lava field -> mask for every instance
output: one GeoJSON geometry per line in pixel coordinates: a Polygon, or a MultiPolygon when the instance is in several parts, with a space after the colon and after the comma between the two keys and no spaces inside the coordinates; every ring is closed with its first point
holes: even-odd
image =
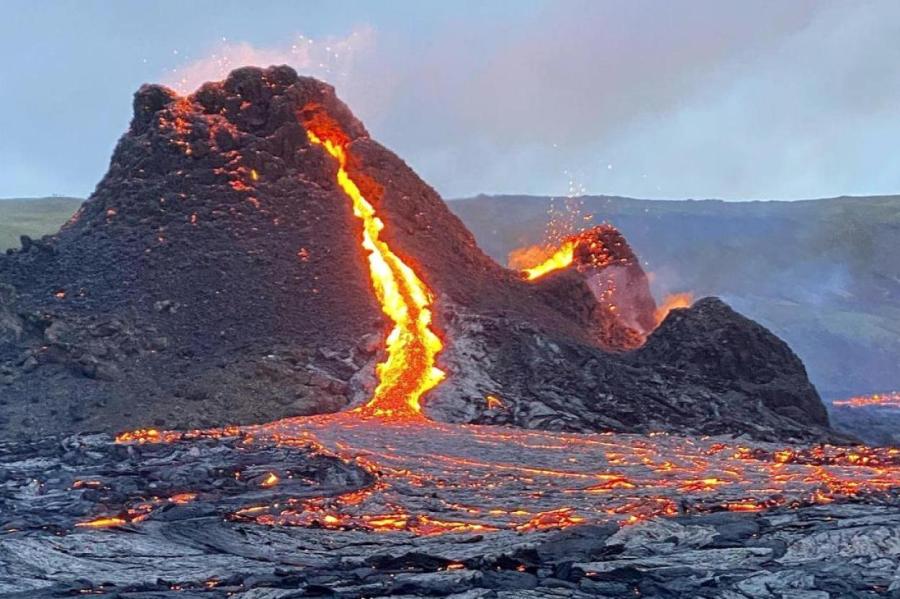
{"type": "Polygon", "coordinates": [[[0,552],[0,592],[52,597],[86,594],[114,597],[304,597],[308,596],[617,597],[630,593],[658,596],[782,597],[775,591],[832,588],[838,578],[849,596],[874,597],[894,583],[900,514],[900,449],[762,444],[726,438],[691,438],[672,435],[564,434],[501,427],[434,423],[421,417],[385,420],[356,412],[284,420],[261,426],[177,432],[143,430],[122,434],[116,442],[103,434],[3,447],[0,552]]]}
{"type": "MultiPolygon", "coordinates": [[[[715,438],[693,438],[662,434],[645,436],[616,434],[580,435],[517,430],[510,428],[444,424],[413,417],[387,420],[350,413],[284,420],[264,426],[188,433],[137,431],[120,436],[120,443],[172,442],[240,433],[242,445],[308,448],[358,464],[377,481],[367,487],[334,497],[245,506],[232,515],[264,524],[308,526],[376,532],[403,531],[423,535],[451,532],[528,531],[590,523],[632,524],[651,517],[715,511],[757,511],[778,506],[797,507],[878,496],[900,486],[900,449],[832,446],[790,447],[747,445],[715,438]]],[[[272,487],[293,479],[283,467],[267,471],[259,486],[272,487]]],[[[127,520],[145,515],[127,506],[123,513],[100,515],[98,525],[106,525],[111,517],[127,520]]]]}

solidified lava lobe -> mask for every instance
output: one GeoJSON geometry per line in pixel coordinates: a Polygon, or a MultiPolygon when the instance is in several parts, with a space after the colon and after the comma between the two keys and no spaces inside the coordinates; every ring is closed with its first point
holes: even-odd
{"type": "Polygon", "coordinates": [[[412,268],[396,255],[380,235],[385,226],[371,202],[364,197],[359,184],[347,172],[349,138],[336,121],[328,116],[321,107],[312,107],[311,118],[305,119],[304,124],[310,142],[321,147],[338,162],[337,183],[352,202],[354,215],[362,221],[363,229],[362,247],[367,254],[373,289],[385,315],[392,321],[393,327],[386,339],[387,359],[377,365],[378,384],[371,399],[355,411],[364,416],[395,418],[421,418],[421,397],[444,378],[445,373],[436,367],[436,357],[443,347],[441,339],[432,328],[432,310],[433,294],[412,268]]]}

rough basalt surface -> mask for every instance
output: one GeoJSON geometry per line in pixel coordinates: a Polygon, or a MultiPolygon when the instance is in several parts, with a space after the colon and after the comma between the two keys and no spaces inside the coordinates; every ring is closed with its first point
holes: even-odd
{"type": "Polygon", "coordinates": [[[428,404],[429,413],[440,420],[514,425],[529,428],[583,432],[601,430],[648,432],[665,430],[691,434],[722,434],[743,432],[761,440],[851,440],[829,429],[826,412],[800,361],[786,344],[756,323],[741,316],[717,298],[705,298],[688,309],[674,309],[641,349],[632,352],[606,353],[594,347],[547,337],[528,325],[461,312],[454,315],[454,328],[460,333],[444,357],[459,384],[442,386],[434,391],[428,404]],[[489,394],[500,398],[502,407],[492,406],[481,399],[489,394]]]}
{"type": "Polygon", "coordinates": [[[375,183],[367,192],[386,224],[383,237],[434,291],[436,323],[447,343],[438,363],[450,375],[431,398],[433,416],[482,422],[496,419],[484,414],[486,394],[499,395],[509,411],[495,420],[533,427],[641,431],[651,428],[703,432],[715,427],[766,438],[822,438],[830,436],[827,419],[798,359],[772,335],[718,304],[711,324],[684,329],[665,325],[637,352],[613,352],[604,341],[617,322],[597,301],[586,278],[571,270],[531,283],[489,259],[438,195],[395,155],[377,143],[328,86],[283,67],[238,69],[222,82],[206,84],[187,98],[160,86],[144,86],[135,94],[133,123],[117,144],[109,169],[92,196],[57,235],[29,240],[0,260],[0,437],[36,437],[52,433],[91,430],[114,431],[141,426],[177,428],[267,421],[286,416],[339,410],[369,397],[387,325],[370,287],[359,223],[335,181],[336,163],[319,148],[310,145],[297,114],[310,105],[323,107],[349,137],[350,173],[375,183]],[[754,356],[728,344],[731,338],[753,341],[754,356]]]}
{"type": "Polygon", "coordinates": [[[900,591],[900,513],[896,496],[868,497],[865,504],[849,502],[754,513],[722,512],[655,519],[624,527],[612,523],[533,532],[450,533],[434,536],[262,525],[229,515],[241,507],[315,496],[329,497],[371,485],[374,479],[364,470],[309,448],[246,444],[241,438],[191,440],[162,445],[110,445],[108,437],[94,435],[30,444],[2,444],[0,478],[0,596],[7,598],[58,598],[84,595],[125,599],[174,598],[440,597],[488,599],[622,597],[759,599],[896,597],[900,591]],[[143,496],[154,509],[144,521],[111,529],[72,528],[88,514],[113,508],[129,496],[143,496]],[[292,474],[267,489],[261,483],[269,471],[292,474]],[[198,494],[195,499],[177,500],[187,490],[198,494]]]}
{"type": "Polygon", "coordinates": [[[149,523],[134,532],[82,532],[56,538],[47,533],[8,535],[0,541],[0,550],[6,557],[0,565],[0,593],[3,597],[28,599],[85,596],[112,598],[284,599],[305,597],[372,598],[446,597],[456,599],[571,599],[641,597],[673,599],[870,599],[899,596],[900,580],[897,576],[900,508],[835,505],[758,515],[729,513],[651,521],[623,529],[613,526],[584,526],[557,532],[413,538],[391,534],[374,540],[364,533],[268,528],[224,522],[217,517],[173,511],[170,520],[149,523]]]}

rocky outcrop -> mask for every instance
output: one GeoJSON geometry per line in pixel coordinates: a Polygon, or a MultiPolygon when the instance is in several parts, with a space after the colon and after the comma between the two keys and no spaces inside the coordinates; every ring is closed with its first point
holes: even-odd
{"type": "MultiPolygon", "coordinates": [[[[307,139],[302,117],[310,107],[325,111],[347,138],[349,173],[363,182],[386,225],[382,236],[396,254],[413,265],[435,295],[435,320],[447,343],[438,363],[450,376],[425,402],[434,416],[457,420],[579,430],[741,431],[762,438],[827,437],[820,405],[796,358],[782,362],[786,348],[758,326],[744,338],[762,353],[749,361],[734,351],[722,358],[730,327],[746,328],[746,320],[723,310],[712,323],[677,327],[638,352],[610,351],[622,323],[597,299],[605,290],[571,268],[531,283],[489,259],[439,197],[401,159],[377,143],[328,86],[283,67],[240,69],[184,98],[161,86],[143,86],[135,96],[133,121],[114,151],[109,170],[88,200],[58,235],[23,241],[21,249],[0,257],[0,281],[9,289],[0,298],[0,436],[32,436],[80,430],[118,430],[143,426],[177,428],[266,421],[292,415],[339,410],[369,398],[387,324],[372,293],[358,219],[335,181],[336,162],[307,139]],[[502,399],[506,408],[485,408],[488,393],[502,399]]],[[[647,329],[649,309],[646,280],[635,261],[600,272],[638,300],[626,329],[647,329]]],[[[599,235],[623,253],[628,245],[606,233],[599,235]]]]}
{"type": "MultiPolygon", "coordinates": [[[[675,310],[650,337],[645,345],[635,353],[635,363],[655,370],[670,380],[680,377],[703,382],[712,389],[720,388],[724,394],[740,394],[768,411],[786,419],[826,428],[829,422],[825,409],[809,379],[801,361],[782,340],[760,325],[742,316],[716,298],[705,298],[686,310],[675,310]]],[[[736,415],[732,405],[721,414],[726,419],[736,415]]]]}
{"type": "Polygon", "coordinates": [[[717,298],[704,298],[690,308],[673,310],[642,348],[632,352],[608,353],[595,347],[553,339],[522,323],[457,312],[452,323],[456,335],[444,358],[450,367],[450,382],[436,389],[426,407],[432,416],[442,420],[510,425],[554,430],[585,431],[604,430],[646,432],[666,430],[689,434],[718,434],[743,432],[761,440],[791,440],[812,439],[845,442],[853,440],[831,430],[819,397],[806,376],[802,363],[781,340],[759,325],[739,315],[717,298]],[[490,395],[500,402],[485,400],[490,395]]]}

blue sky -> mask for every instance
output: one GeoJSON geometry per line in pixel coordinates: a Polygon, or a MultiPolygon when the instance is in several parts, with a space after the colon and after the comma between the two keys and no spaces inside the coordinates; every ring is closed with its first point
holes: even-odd
{"type": "Polygon", "coordinates": [[[144,82],[164,82],[184,92],[245,62],[291,64],[301,72],[329,80],[378,140],[392,148],[447,198],[486,192],[564,195],[571,187],[591,193],[653,197],[792,198],[900,192],[900,116],[900,2],[756,1],[745,2],[644,0],[621,1],[368,2],[18,2],[5,2],[0,39],[0,198],[57,194],[87,196],[107,168],[111,150],[129,122],[132,93],[144,82]]]}

